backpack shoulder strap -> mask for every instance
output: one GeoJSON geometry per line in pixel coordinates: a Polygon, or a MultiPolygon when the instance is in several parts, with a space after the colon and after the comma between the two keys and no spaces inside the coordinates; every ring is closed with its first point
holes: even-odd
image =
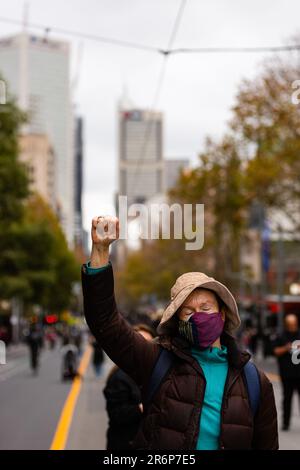
{"type": "Polygon", "coordinates": [[[248,361],[244,367],[244,371],[246,380],[249,399],[252,412],[253,416],[255,416],[257,412],[260,400],[261,389],[259,375],[258,371],[255,365],[252,361],[248,361]]]}
{"type": "Polygon", "coordinates": [[[166,375],[170,368],[173,363],[174,357],[173,353],[162,347],[160,353],[158,359],[155,365],[150,379],[149,386],[146,398],[147,405],[151,400],[157,390],[163,379],[166,375]]]}

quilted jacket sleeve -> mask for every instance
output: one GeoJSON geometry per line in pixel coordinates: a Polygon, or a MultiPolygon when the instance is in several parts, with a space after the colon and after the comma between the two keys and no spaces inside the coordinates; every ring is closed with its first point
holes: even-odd
{"type": "Polygon", "coordinates": [[[84,312],[88,326],[99,344],[110,358],[116,364],[125,372],[140,386],[145,386],[149,380],[160,350],[158,344],[147,341],[140,333],[136,332],[118,311],[114,293],[114,285],[113,268],[110,261],[107,268],[89,276],[86,271],[86,266],[82,264],[81,274],[84,304],[84,312]]]}

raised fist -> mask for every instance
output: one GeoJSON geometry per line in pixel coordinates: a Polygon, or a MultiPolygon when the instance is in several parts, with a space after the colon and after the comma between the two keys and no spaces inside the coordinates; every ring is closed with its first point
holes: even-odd
{"type": "Polygon", "coordinates": [[[99,216],[93,218],[92,223],[91,235],[93,244],[104,248],[109,246],[112,242],[119,238],[119,221],[117,217],[113,216],[99,216]]]}

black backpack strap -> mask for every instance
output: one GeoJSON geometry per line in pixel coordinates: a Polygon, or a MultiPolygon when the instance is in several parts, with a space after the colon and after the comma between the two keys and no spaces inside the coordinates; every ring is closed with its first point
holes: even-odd
{"type": "Polygon", "coordinates": [[[258,371],[254,363],[249,360],[244,367],[244,371],[246,380],[249,399],[250,405],[252,411],[253,417],[256,415],[259,405],[260,401],[261,389],[259,375],[258,371]]]}
{"type": "Polygon", "coordinates": [[[172,365],[174,358],[174,354],[161,346],[161,350],[159,356],[155,365],[150,379],[149,386],[146,398],[145,404],[148,404],[152,399],[155,393],[158,389],[163,379],[166,375],[172,365]]]}

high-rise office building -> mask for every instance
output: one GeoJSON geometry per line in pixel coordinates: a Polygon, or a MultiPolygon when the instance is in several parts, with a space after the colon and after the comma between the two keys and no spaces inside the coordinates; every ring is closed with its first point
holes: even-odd
{"type": "Polygon", "coordinates": [[[155,195],[163,192],[164,187],[163,134],[163,122],[162,113],[158,112],[153,112],[137,109],[124,109],[120,106],[119,113],[119,160],[118,171],[119,175],[118,194],[127,196],[129,205],[136,202],[144,202],[155,195]]]}
{"type": "MultiPolygon", "coordinates": [[[[138,109],[134,107],[130,100],[123,96],[120,101],[118,112],[119,140],[118,179],[118,188],[115,202],[116,214],[119,215],[119,201],[118,196],[127,196],[127,205],[129,206],[134,203],[145,203],[155,196],[163,193],[164,189],[164,171],[163,148],[163,120],[162,113],[138,109]]],[[[128,250],[127,240],[120,240],[118,244],[112,244],[111,255],[118,267],[122,268],[126,259],[128,250]]],[[[129,219],[129,224],[133,223],[129,219]]]]}
{"type": "Polygon", "coordinates": [[[86,234],[83,228],[82,202],[83,182],[83,165],[84,155],[83,134],[83,130],[84,126],[82,117],[76,117],[75,122],[75,136],[74,134],[75,142],[75,161],[74,166],[75,188],[75,195],[74,193],[75,201],[75,217],[74,221],[75,225],[74,230],[74,238],[76,247],[81,246],[84,253],[88,253],[87,252],[86,234]]]}
{"type": "Polygon", "coordinates": [[[47,136],[43,134],[26,134],[19,137],[19,147],[20,151],[19,156],[19,160],[25,164],[27,169],[30,182],[30,189],[35,192],[38,192],[54,211],[56,210],[55,187],[55,156],[47,136]]]}
{"type": "Polygon", "coordinates": [[[74,137],[72,110],[70,92],[69,59],[69,45],[65,42],[35,36],[24,31],[18,35],[0,39],[0,72],[7,83],[9,92],[17,97],[19,106],[29,114],[29,122],[22,130],[22,134],[40,134],[47,135],[50,143],[53,148],[56,160],[55,165],[55,186],[57,206],[57,211],[60,217],[62,226],[69,244],[73,246],[74,234],[74,137]]]}

